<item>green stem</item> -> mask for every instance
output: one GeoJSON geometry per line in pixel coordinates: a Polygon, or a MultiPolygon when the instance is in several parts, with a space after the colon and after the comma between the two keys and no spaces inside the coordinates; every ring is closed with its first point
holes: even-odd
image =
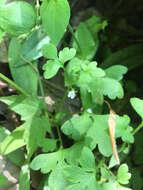
{"type": "Polygon", "coordinates": [[[76,37],[70,24],[68,24],[68,28],[70,32],[72,35],[72,36],[76,43],[78,47],[80,52],[82,53],[82,51],[79,43],[76,37]]]}
{"type": "Polygon", "coordinates": [[[64,102],[67,97],[68,93],[68,91],[67,89],[62,99],[61,100],[61,101],[58,106],[56,112],[56,113],[60,112],[60,110],[64,102]]]}
{"type": "Polygon", "coordinates": [[[24,95],[27,96],[28,96],[30,95],[15,83],[11,80],[1,73],[0,74],[0,78],[1,78],[5,81],[16,89],[24,95]]]}
{"type": "Polygon", "coordinates": [[[132,133],[132,135],[135,135],[142,127],[143,129],[143,120],[138,126],[132,133]]]}

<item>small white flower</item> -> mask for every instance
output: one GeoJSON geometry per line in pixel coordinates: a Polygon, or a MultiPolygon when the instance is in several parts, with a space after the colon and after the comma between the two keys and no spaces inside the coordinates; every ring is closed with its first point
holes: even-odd
{"type": "Polygon", "coordinates": [[[68,97],[69,98],[74,99],[76,95],[75,90],[73,88],[70,92],[69,90],[68,97]]]}
{"type": "Polygon", "coordinates": [[[88,108],[86,111],[89,113],[93,113],[92,110],[93,109],[88,108]]]}

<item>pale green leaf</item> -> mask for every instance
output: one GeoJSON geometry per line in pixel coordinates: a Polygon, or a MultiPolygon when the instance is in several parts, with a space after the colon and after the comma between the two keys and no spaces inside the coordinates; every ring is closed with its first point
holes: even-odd
{"type": "Polygon", "coordinates": [[[120,83],[116,80],[110,78],[104,77],[106,78],[102,78],[100,81],[100,92],[107,96],[111,99],[115,99],[116,97],[120,98],[124,98],[123,97],[124,94],[123,89],[120,83]]]}
{"type": "Polygon", "coordinates": [[[4,127],[0,126],[0,144],[5,138],[6,137],[9,135],[10,135],[10,131],[4,127]]]}
{"type": "Polygon", "coordinates": [[[9,3],[0,7],[0,25],[2,29],[11,34],[15,36],[29,32],[34,26],[36,22],[36,13],[34,9],[31,4],[28,3],[24,1],[15,1],[10,3],[9,3]]]}
{"type": "Polygon", "coordinates": [[[48,173],[56,167],[58,160],[58,152],[52,152],[54,153],[42,154],[39,155],[33,159],[30,165],[31,169],[35,170],[39,170],[40,169],[42,173],[48,173]]]}
{"type": "Polygon", "coordinates": [[[114,65],[110,67],[105,70],[106,76],[108,77],[116,80],[119,81],[123,78],[123,75],[127,73],[127,67],[120,65],[114,65]]]}
{"type": "Polygon", "coordinates": [[[44,73],[44,77],[45,79],[49,79],[55,76],[60,68],[61,67],[62,67],[61,63],[59,61],[55,60],[50,60],[46,62],[43,67],[44,73]]]}
{"type": "Polygon", "coordinates": [[[77,51],[73,48],[70,48],[70,49],[67,47],[65,48],[59,52],[59,60],[63,63],[64,63],[70,60],[75,56],[76,52],[77,51]]]}
{"type": "Polygon", "coordinates": [[[49,37],[50,37],[52,44],[53,42],[56,46],[57,45],[63,36],[65,32],[67,26],[69,22],[70,14],[70,8],[67,0],[50,0],[48,1],[44,1],[43,0],[42,5],[40,8],[40,13],[42,21],[42,24],[43,26],[47,32],[49,37]]]}
{"type": "Polygon", "coordinates": [[[57,140],[55,139],[51,139],[45,138],[43,139],[39,139],[39,146],[42,147],[42,151],[45,152],[51,152],[55,150],[57,146],[57,140]]]}
{"type": "Polygon", "coordinates": [[[95,160],[94,155],[90,149],[88,147],[84,146],[81,152],[81,156],[79,161],[80,165],[85,169],[83,170],[90,171],[94,171],[95,169],[95,160]]]}
{"type": "Polygon", "coordinates": [[[21,168],[20,176],[19,181],[19,190],[24,190],[27,189],[25,190],[30,190],[30,170],[28,165],[23,165],[21,168]]]}
{"type": "Polygon", "coordinates": [[[26,144],[23,138],[24,132],[24,128],[25,127],[21,126],[17,128],[9,135],[0,143],[0,153],[5,155],[8,154],[13,151],[25,145],[26,144]]]}
{"type": "Polygon", "coordinates": [[[43,56],[47,58],[48,59],[56,59],[57,57],[57,49],[55,45],[51,43],[47,44],[42,47],[42,52],[43,56]]]}
{"type": "Polygon", "coordinates": [[[131,97],[130,102],[132,106],[135,110],[140,116],[143,120],[143,100],[142,100],[138,98],[132,98],[131,97]]]}
{"type": "Polygon", "coordinates": [[[131,175],[128,171],[128,167],[127,164],[122,164],[119,168],[117,174],[117,179],[119,183],[124,184],[128,184],[129,182],[130,177],[131,179],[131,175]]]}

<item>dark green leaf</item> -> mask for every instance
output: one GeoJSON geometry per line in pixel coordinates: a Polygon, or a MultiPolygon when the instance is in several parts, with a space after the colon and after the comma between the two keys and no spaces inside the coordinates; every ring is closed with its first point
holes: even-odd
{"type": "Polygon", "coordinates": [[[22,45],[22,48],[21,53],[24,58],[30,61],[34,61],[35,60],[42,56],[42,54],[41,49],[43,45],[48,44],[50,40],[47,34],[42,28],[39,28],[37,29],[31,33],[31,34],[22,45]]]}
{"type": "MultiPolygon", "coordinates": [[[[21,56],[21,45],[18,40],[17,38],[12,38],[12,39],[9,46],[8,55],[9,65],[12,76],[15,82],[23,89],[31,94],[37,94],[38,74],[37,76],[37,74],[30,65],[23,60],[21,56]]],[[[36,68],[36,65],[32,65],[35,66],[36,68]]]]}

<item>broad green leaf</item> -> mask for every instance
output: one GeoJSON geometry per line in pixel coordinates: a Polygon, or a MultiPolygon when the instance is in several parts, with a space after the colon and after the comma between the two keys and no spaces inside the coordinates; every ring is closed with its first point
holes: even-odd
{"type": "Polygon", "coordinates": [[[0,101],[4,102],[4,103],[8,104],[9,108],[20,115],[21,115],[21,120],[28,120],[28,119],[33,117],[37,115],[37,116],[41,114],[40,100],[39,100],[35,98],[22,96],[23,95],[16,96],[18,95],[12,95],[14,96],[0,97],[0,101]]]}
{"type": "Polygon", "coordinates": [[[130,70],[139,66],[142,65],[142,53],[143,45],[141,44],[135,44],[137,45],[132,45],[125,48],[121,49],[118,51],[114,53],[113,53],[108,57],[104,61],[101,65],[101,68],[105,69],[111,66],[116,65],[123,65],[127,67],[128,69],[129,70],[130,70]]]}
{"type": "Polygon", "coordinates": [[[110,171],[105,168],[101,167],[100,171],[101,169],[101,174],[102,178],[107,179],[105,180],[110,180],[111,178],[111,173],[109,172],[110,171]]]}
{"type": "Polygon", "coordinates": [[[39,146],[42,147],[42,151],[45,152],[50,152],[54,151],[57,147],[57,140],[55,139],[51,139],[46,138],[42,139],[39,139],[39,146]]]}
{"type": "Polygon", "coordinates": [[[84,115],[76,117],[72,117],[71,119],[67,121],[63,124],[61,130],[62,128],[63,133],[67,135],[71,135],[74,140],[79,140],[83,138],[84,138],[84,136],[87,131],[91,125],[92,124],[92,120],[90,118],[88,114],[84,114],[84,115]]]}
{"type": "Polygon", "coordinates": [[[49,79],[55,76],[60,68],[61,67],[62,67],[61,63],[59,61],[55,60],[50,60],[46,62],[43,67],[44,73],[44,77],[45,79],[49,79]]]}
{"type": "Polygon", "coordinates": [[[142,100],[138,98],[132,98],[131,97],[130,102],[132,106],[135,110],[140,116],[143,120],[143,100],[142,100]]]}
{"type": "Polygon", "coordinates": [[[118,165],[117,159],[116,161],[114,154],[113,156],[112,154],[112,158],[111,156],[109,163],[109,168],[113,168],[114,166],[118,165]]]}
{"type": "Polygon", "coordinates": [[[40,116],[42,117],[38,116],[40,117],[34,117],[26,121],[23,125],[23,126],[25,129],[24,135],[24,139],[26,143],[26,146],[28,154],[28,158],[30,158],[36,149],[39,145],[41,141],[41,139],[45,139],[46,132],[49,132],[49,122],[47,118],[43,116],[44,117],[40,116]]]}
{"type": "Polygon", "coordinates": [[[41,57],[42,56],[42,52],[41,50],[43,46],[43,45],[48,44],[50,40],[47,34],[42,28],[39,28],[35,30],[30,34],[32,35],[29,35],[25,42],[22,44],[22,48],[21,53],[24,58],[30,61],[36,60],[37,59],[41,57]]]}
{"type": "Polygon", "coordinates": [[[25,190],[30,190],[30,170],[28,165],[23,165],[21,168],[20,176],[19,181],[19,190],[24,190],[27,189],[25,190]]]}
{"type": "Polygon", "coordinates": [[[117,174],[117,179],[119,183],[124,184],[128,184],[129,182],[130,177],[131,179],[131,175],[128,171],[128,167],[127,164],[122,164],[119,168],[117,174]]]}
{"type": "Polygon", "coordinates": [[[48,59],[56,59],[57,57],[57,49],[55,45],[51,43],[47,44],[42,47],[42,55],[48,59]]]}
{"type": "Polygon", "coordinates": [[[65,48],[59,52],[59,60],[63,63],[64,63],[70,60],[75,56],[76,52],[77,51],[73,48],[70,48],[70,49],[67,47],[65,48]]]}
{"type": "Polygon", "coordinates": [[[56,189],[61,190],[66,189],[66,188],[69,184],[69,183],[66,178],[63,174],[63,168],[64,164],[62,163],[58,163],[57,167],[53,170],[49,176],[49,178],[47,180],[48,183],[47,183],[50,189],[56,189]]]}
{"type": "Polygon", "coordinates": [[[9,134],[10,136],[10,131],[4,127],[0,126],[0,144],[9,134]]]}
{"type": "Polygon", "coordinates": [[[6,0],[0,0],[0,6],[6,3],[6,0]]]}
{"type": "Polygon", "coordinates": [[[105,77],[105,78],[100,79],[99,84],[101,85],[97,87],[100,88],[100,92],[104,94],[104,95],[109,97],[111,99],[115,99],[116,97],[120,98],[124,98],[123,97],[124,94],[123,89],[120,83],[116,80],[109,78],[105,77]]]}
{"type": "Polygon", "coordinates": [[[26,144],[23,138],[24,134],[24,126],[21,126],[17,128],[9,135],[0,143],[0,153],[5,155],[10,153],[10,152],[14,151],[19,148],[25,145],[26,144]]]}
{"type": "Polygon", "coordinates": [[[69,22],[70,14],[70,8],[67,0],[50,0],[48,1],[44,1],[43,0],[42,5],[40,8],[40,13],[42,21],[42,24],[46,31],[47,31],[48,35],[50,38],[52,43],[56,45],[58,45],[59,42],[63,36],[65,32],[67,26],[69,22]]]}
{"type": "Polygon", "coordinates": [[[122,116],[124,117],[118,117],[117,115],[116,124],[116,137],[121,137],[123,141],[128,143],[132,143],[134,142],[134,138],[132,134],[133,127],[132,129],[132,126],[131,128],[129,124],[130,122],[130,118],[126,115],[122,116]]]}
{"type": "Polygon", "coordinates": [[[16,36],[29,32],[34,26],[36,22],[36,14],[34,9],[31,4],[28,3],[24,1],[16,1],[9,3],[0,7],[0,25],[2,29],[11,34],[15,36],[16,36]]]}
{"type": "Polygon", "coordinates": [[[73,183],[73,185],[68,186],[67,190],[73,190],[74,187],[76,190],[78,186],[79,188],[83,190],[87,188],[87,189],[91,189],[92,190],[96,189],[96,181],[95,177],[93,173],[89,173],[85,172],[82,168],[73,165],[73,166],[68,165],[64,167],[63,172],[63,173],[66,177],[69,182],[73,183]],[[80,183],[80,187],[79,185],[80,183]]]}
{"type": "MultiPolygon", "coordinates": [[[[21,48],[22,48],[20,43],[19,42],[17,38],[12,38],[12,39],[9,46],[8,53],[8,58],[10,70],[13,78],[16,83],[23,89],[31,94],[37,94],[38,76],[37,74],[29,64],[25,62],[23,58],[21,56],[21,48]]],[[[37,64],[33,64],[33,65],[35,68],[37,64]]]]}
{"type": "Polygon", "coordinates": [[[93,37],[91,33],[88,29],[85,23],[83,22],[81,22],[77,28],[75,34],[76,37],[78,41],[80,48],[79,50],[79,48],[74,40],[73,41],[73,46],[77,51],[77,55],[83,59],[90,59],[88,60],[92,59],[95,53],[97,48],[94,41],[93,37]]]}
{"type": "Polygon", "coordinates": [[[54,153],[42,154],[41,154],[35,157],[32,161],[30,165],[31,169],[35,170],[39,170],[40,169],[42,173],[48,173],[56,167],[58,160],[58,152],[52,152],[54,153]]]}
{"type": "Polygon", "coordinates": [[[74,165],[78,165],[79,163],[79,159],[81,155],[81,151],[84,145],[83,143],[79,142],[80,143],[75,143],[72,147],[65,149],[61,149],[60,151],[46,154],[41,154],[37,156],[33,159],[31,164],[30,166],[33,170],[37,170],[41,169],[41,172],[44,173],[49,173],[50,171],[55,169],[58,163],[62,163],[66,160],[67,163],[74,165]]]}
{"type": "Polygon", "coordinates": [[[84,146],[81,152],[81,156],[79,161],[81,166],[85,169],[83,170],[90,171],[94,171],[95,169],[95,160],[94,155],[90,149],[88,147],[84,146]]]}
{"type": "Polygon", "coordinates": [[[120,65],[114,65],[110,67],[105,70],[106,76],[108,77],[116,80],[119,81],[122,79],[124,74],[126,74],[127,70],[127,67],[120,65]]]}
{"type": "Polygon", "coordinates": [[[0,187],[1,187],[9,180],[7,178],[0,173],[0,187]]]}

